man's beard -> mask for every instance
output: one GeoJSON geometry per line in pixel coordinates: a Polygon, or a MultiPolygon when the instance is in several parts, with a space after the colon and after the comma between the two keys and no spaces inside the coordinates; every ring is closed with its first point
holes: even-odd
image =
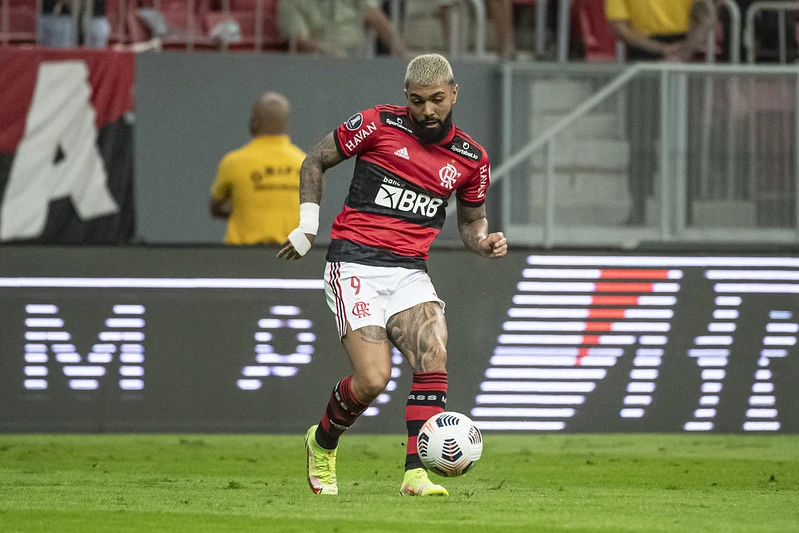
{"type": "Polygon", "coordinates": [[[412,121],[412,128],[420,143],[424,145],[438,144],[446,138],[452,127],[452,109],[443,121],[435,120],[427,122],[425,121],[419,122],[415,120],[412,121]],[[436,123],[437,127],[427,127],[431,123],[436,123]]]}

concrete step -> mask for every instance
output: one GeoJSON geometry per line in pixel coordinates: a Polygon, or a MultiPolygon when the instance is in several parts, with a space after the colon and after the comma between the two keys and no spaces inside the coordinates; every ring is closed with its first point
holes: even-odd
{"type": "Polygon", "coordinates": [[[593,93],[592,87],[588,84],[567,80],[544,80],[533,83],[531,87],[531,106],[534,116],[539,113],[545,114],[553,111],[565,114],[590,97],[593,93]]]}
{"type": "MultiPolygon", "coordinates": [[[[588,138],[593,139],[600,138],[608,140],[622,140],[623,136],[618,117],[612,113],[592,113],[581,118],[565,129],[560,138],[575,139],[583,139],[588,138]]],[[[532,139],[536,138],[563,118],[562,114],[547,113],[534,116],[531,127],[532,139]]]]}
{"type": "Polygon", "coordinates": [[[557,206],[555,213],[555,221],[558,225],[581,226],[593,226],[597,227],[608,226],[623,226],[628,215],[629,206],[628,202],[619,201],[611,205],[592,205],[576,207],[569,207],[557,206]]]}
{"type": "Polygon", "coordinates": [[[714,200],[712,201],[695,201],[691,203],[692,215],[692,222],[691,227],[757,227],[757,208],[755,202],[742,200],[714,200]]]}
{"type": "MultiPolygon", "coordinates": [[[[625,141],[609,139],[574,139],[564,138],[555,142],[555,163],[556,171],[570,170],[575,172],[584,171],[613,171],[617,173],[627,173],[630,155],[629,144],[625,141]]],[[[532,157],[532,165],[534,169],[541,170],[546,168],[546,157],[540,154],[532,157]]]]}
{"type": "MultiPolygon", "coordinates": [[[[625,206],[629,204],[627,176],[623,174],[577,172],[573,173],[559,173],[554,176],[554,200],[556,206],[560,207],[617,206],[621,201],[625,206]]],[[[534,204],[542,205],[545,200],[544,188],[545,184],[545,176],[536,173],[531,179],[531,193],[534,204]]]]}

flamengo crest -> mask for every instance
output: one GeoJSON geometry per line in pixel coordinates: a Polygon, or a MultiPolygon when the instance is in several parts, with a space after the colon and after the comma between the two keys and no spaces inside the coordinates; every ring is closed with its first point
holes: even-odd
{"type": "Polygon", "coordinates": [[[441,186],[451,190],[454,188],[455,181],[460,177],[461,173],[457,171],[456,167],[452,164],[448,164],[439,170],[439,175],[441,182],[441,186]]]}

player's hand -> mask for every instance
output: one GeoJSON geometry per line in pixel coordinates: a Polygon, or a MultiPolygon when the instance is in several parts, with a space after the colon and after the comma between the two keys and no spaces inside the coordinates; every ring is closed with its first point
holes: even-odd
{"type": "MultiPolygon", "coordinates": [[[[304,254],[302,254],[296,250],[294,246],[289,239],[281,243],[281,247],[277,254],[278,258],[289,260],[296,260],[302,258],[304,254]]],[[[312,244],[315,238],[315,235],[307,233],[304,234],[311,244],[312,244]]]]}
{"type": "Polygon", "coordinates": [[[507,240],[502,232],[494,232],[496,233],[491,233],[486,237],[478,242],[478,247],[483,256],[490,258],[497,258],[505,256],[508,250],[507,240]]]}

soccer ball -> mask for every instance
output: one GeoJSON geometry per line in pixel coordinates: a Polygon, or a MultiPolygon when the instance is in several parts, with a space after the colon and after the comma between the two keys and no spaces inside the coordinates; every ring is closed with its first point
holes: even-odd
{"type": "Polygon", "coordinates": [[[417,442],[419,457],[426,468],[442,477],[454,477],[464,474],[474,467],[481,456],[483,447],[482,434],[470,418],[461,413],[446,411],[433,416],[425,422],[418,435],[417,442]]]}

